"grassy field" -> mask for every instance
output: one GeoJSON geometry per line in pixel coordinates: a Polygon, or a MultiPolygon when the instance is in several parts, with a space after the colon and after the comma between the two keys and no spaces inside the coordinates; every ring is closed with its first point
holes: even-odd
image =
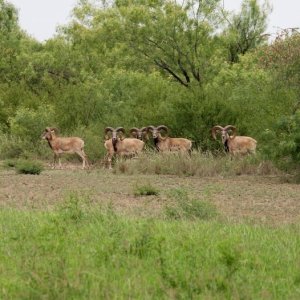
{"type": "Polygon", "coordinates": [[[196,174],[192,176],[170,174],[164,175],[152,172],[144,161],[144,170],[134,172],[131,165],[120,161],[113,172],[99,168],[88,171],[70,167],[65,170],[45,170],[39,175],[21,175],[12,170],[0,169],[0,299],[7,299],[206,299],[299,299],[300,295],[300,222],[300,185],[283,182],[282,177],[274,173],[261,175],[251,171],[249,176],[231,171],[207,176],[196,174]]]}

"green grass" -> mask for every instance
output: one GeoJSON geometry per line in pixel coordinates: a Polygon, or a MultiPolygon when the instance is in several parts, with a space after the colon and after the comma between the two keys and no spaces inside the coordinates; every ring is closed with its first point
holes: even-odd
{"type": "Polygon", "coordinates": [[[25,211],[5,209],[0,209],[0,299],[168,299],[172,298],[181,299],[298,299],[300,295],[300,229],[298,225],[275,228],[242,224],[233,224],[217,221],[195,221],[145,218],[135,218],[117,215],[111,206],[97,208],[75,194],[71,196],[54,211],[25,211]]]}
{"type": "Polygon", "coordinates": [[[165,214],[167,218],[171,219],[180,220],[178,219],[185,220],[209,220],[217,217],[218,213],[216,207],[212,203],[205,200],[194,199],[190,199],[186,190],[178,188],[170,191],[170,197],[172,200],[171,202],[165,205],[165,214]]]}

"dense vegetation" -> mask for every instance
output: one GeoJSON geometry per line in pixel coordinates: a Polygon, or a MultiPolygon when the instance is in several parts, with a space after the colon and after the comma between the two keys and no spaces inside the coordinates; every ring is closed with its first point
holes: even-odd
{"type": "Polygon", "coordinates": [[[171,128],[171,134],[192,138],[200,150],[211,150],[221,146],[211,140],[209,129],[214,125],[235,124],[240,134],[250,135],[258,140],[261,152],[288,167],[299,161],[300,135],[299,99],[300,38],[298,32],[284,31],[271,44],[267,44],[266,25],[270,8],[266,2],[261,7],[256,0],[244,0],[240,11],[234,14],[224,10],[220,0],[189,1],[141,0],[96,1],[80,0],[74,8],[71,23],[61,26],[53,38],[43,43],[36,41],[21,30],[16,10],[8,1],[0,0],[0,158],[31,157],[43,157],[47,151],[39,139],[44,126],[57,126],[64,135],[79,135],[85,139],[88,156],[93,162],[103,156],[103,127],[108,126],[122,126],[126,127],[165,124],[171,128]]]}
{"type": "Polygon", "coordinates": [[[241,298],[272,299],[299,299],[299,266],[295,262],[299,261],[299,247],[300,239],[298,226],[288,226],[281,228],[274,228],[241,224],[234,225],[218,221],[210,214],[209,222],[203,212],[210,212],[202,206],[189,206],[185,211],[184,219],[172,218],[178,215],[179,210],[173,211],[167,210],[164,218],[137,218],[117,215],[110,206],[96,209],[87,205],[83,199],[72,195],[55,211],[49,212],[6,210],[0,210],[0,229],[3,235],[0,242],[1,298],[5,299],[10,298],[35,299],[43,296],[49,299],[111,299],[115,298],[154,299],[184,299],[188,298],[223,299],[241,298]]]}

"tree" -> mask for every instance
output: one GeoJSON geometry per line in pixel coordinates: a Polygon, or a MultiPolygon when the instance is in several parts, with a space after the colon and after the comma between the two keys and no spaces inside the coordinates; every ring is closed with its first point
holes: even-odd
{"type": "Polygon", "coordinates": [[[117,6],[124,20],[123,24],[125,29],[128,46],[134,51],[137,57],[141,57],[154,64],[160,69],[182,85],[188,87],[193,81],[202,84],[206,80],[205,76],[210,65],[209,62],[217,51],[218,45],[218,39],[213,36],[217,21],[219,17],[216,10],[219,0],[208,0],[198,1],[190,0],[181,2],[179,1],[164,1],[160,0],[154,1],[125,1],[117,1],[117,6]]]}
{"type": "Polygon", "coordinates": [[[230,18],[227,18],[224,12],[224,15],[229,25],[227,30],[225,30],[226,43],[228,48],[228,60],[233,63],[239,61],[239,55],[243,55],[247,52],[265,43],[267,40],[268,35],[264,34],[267,27],[267,18],[269,13],[271,9],[267,1],[260,7],[257,0],[243,0],[241,11],[230,18]]]}

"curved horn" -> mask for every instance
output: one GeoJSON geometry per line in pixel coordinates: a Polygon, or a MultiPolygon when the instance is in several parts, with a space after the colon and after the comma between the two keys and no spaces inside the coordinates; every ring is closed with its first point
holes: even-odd
{"type": "Polygon", "coordinates": [[[125,133],[125,129],[122,127],[118,127],[114,130],[117,132],[121,131],[124,135],[125,133]]]}
{"type": "Polygon", "coordinates": [[[152,131],[156,128],[152,125],[147,127],[147,131],[151,131],[152,129],[152,131]]]}
{"type": "Polygon", "coordinates": [[[157,131],[164,130],[168,133],[169,130],[167,126],[163,125],[161,125],[157,127],[157,130],[159,130],[157,131]]]}
{"type": "Polygon", "coordinates": [[[216,126],[214,126],[211,130],[212,136],[216,141],[216,132],[217,130],[221,130],[221,132],[224,128],[222,126],[218,125],[216,126]]]}
{"type": "Polygon", "coordinates": [[[134,127],[130,129],[130,133],[134,132],[138,132],[140,130],[138,128],[134,127]]]}
{"type": "Polygon", "coordinates": [[[57,128],[53,127],[52,127],[51,126],[50,131],[55,131],[57,134],[59,131],[57,128]]]}
{"type": "Polygon", "coordinates": [[[227,130],[232,130],[232,136],[235,137],[236,136],[236,132],[237,130],[235,126],[231,125],[226,125],[228,126],[225,126],[224,130],[229,131],[227,130]]]}
{"type": "Polygon", "coordinates": [[[143,127],[139,130],[141,130],[141,132],[148,131],[148,128],[147,127],[143,127]]]}
{"type": "Polygon", "coordinates": [[[104,131],[106,135],[108,132],[113,132],[115,129],[111,127],[106,127],[104,131]]]}

